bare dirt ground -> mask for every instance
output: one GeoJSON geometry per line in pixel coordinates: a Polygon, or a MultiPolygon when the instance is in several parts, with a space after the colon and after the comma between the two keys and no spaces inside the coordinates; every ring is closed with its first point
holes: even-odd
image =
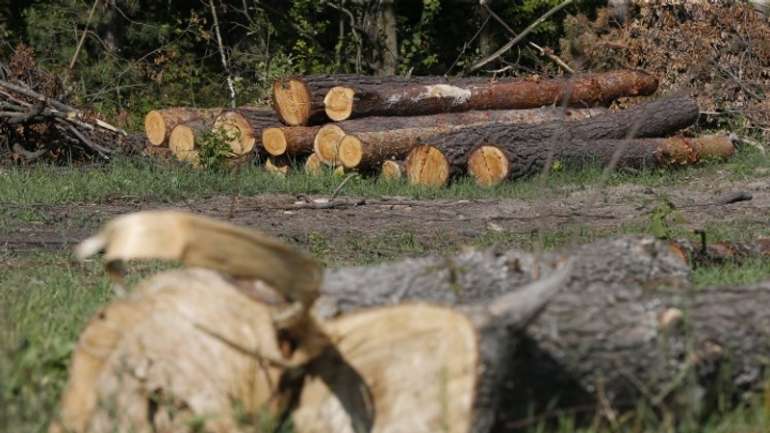
{"type": "Polygon", "coordinates": [[[7,206],[0,210],[0,246],[11,252],[38,250],[60,250],[81,240],[107,220],[117,215],[144,209],[177,208],[228,220],[241,225],[254,227],[306,246],[319,239],[333,247],[336,242],[364,242],[407,233],[414,242],[425,244],[425,250],[440,250],[442,246],[461,245],[490,234],[529,235],[534,231],[574,233],[577,229],[598,235],[641,230],[650,225],[651,217],[665,196],[676,209],[674,223],[679,231],[716,227],[747,237],[768,233],[770,218],[770,176],[743,181],[726,181],[717,174],[711,177],[694,179],[682,185],[658,188],[630,185],[605,187],[600,190],[575,186],[560,189],[533,200],[504,199],[494,200],[441,200],[421,201],[397,197],[366,198],[344,197],[336,199],[331,206],[313,201],[324,197],[300,197],[268,194],[248,197],[221,196],[178,203],[141,202],[118,198],[99,204],[88,203],[53,206],[7,206]],[[752,199],[729,203],[738,192],[752,199]]]}

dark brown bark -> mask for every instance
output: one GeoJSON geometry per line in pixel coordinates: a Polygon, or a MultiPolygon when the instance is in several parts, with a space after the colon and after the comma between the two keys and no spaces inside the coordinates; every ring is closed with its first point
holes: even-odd
{"type": "Polygon", "coordinates": [[[614,160],[614,168],[632,168],[637,169],[693,165],[708,159],[726,159],[734,155],[734,148],[728,136],[707,136],[698,138],[673,137],[664,139],[590,140],[576,140],[541,142],[519,142],[506,146],[493,146],[502,151],[509,163],[507,178],[512,179],[535,175],[542,169],[542,162],[533,163],[532,155],[539,153],[537,161],[547,161],[549,149],[553,151],[553,161],[558,161],[572,167],[596,164],[606,166],[614,160]]]}
{"type": "Polygon", "coordinates": [[[588,118],[602,113],[601,109],[569,109],[565,111],[551,108],[539,108],[524,110],[501,110],[475,111],[408,117],[373,117],[340,122],[335,124],[346,134],[352,137],[340,143],[340,161],[348,168],[370,169],[379,166],[383,160],[395,158],[402,159],[414,146],[429,141],[431,137],[462,127],[473,125],[504,124],[528,124],[539,123],[564,117],[571,120],[588,118]]]}
{"type": "MultiPolygon", "coordinates": [[[[710,392],[717,384],[717,367],[732,366],[726,377],[735,391],[760,388],[763,383],[766,356],[770,347],[770,283],[742,288],[692,290],[689,279],[689,269],[680,252],[668,242],[645,238],[631,237],[597,242],[566,251],[575,261],[569,281],[538,318],[527,327],[526,341],[507,365],[504,397],[497,423],[502,428],[517,415],[524,416],[531,403],[540,410],[555,399],[568,404],[575,402],[564,400],[570,392],[583,405],[595,398],[599,382],[609,404],[618,409],[630,407],[644,399],[654,405],[666,405],[696,385],[710,392]],[[681,374],[690,371],[695,381],[681,380],[681,374]]],[[[549,266],[559,255],[546,254],[539,262],[535,256],[514,250],[504,252],[470,251],[451,257],[428,257],[370,267],[344,268],[327,271],[323,286],[323,295],[316,311],[327,317],[366,306],[387,305],[417,300],[450,305],[484,305],[499,296],[531,281],[533,276],[549,273],[549,266]],[[367,291],[361,291],[360,281],[366,281],[367,291]]],[[[507,338],[517,339],[515,332],[507,338]]]]}
{"type": "Polygon", "coordinates": [[[326,113],[333,121],[369,116],[409,116],[475,110],[533,108],[561,103],[568,96],[570,106],[583,107],[609,103],[618,98],[628,96],[650,95],[657,90],[658,80],[642,71],[621,70],[612,72],[592,74],[568,79],[528,80],[506,80],[469,83],[460,82],[449,85],[440,81],[434,83],[403,86],[394,86],[390,84],[348,87],[348,92],[328,93],[326,100],[326,113]]]}
{"type": "Polygon", "coordinates": [[[622,111],[603,114],[590,119],[571,122],[554,121],[535,125],[493,125],[465,128],[434,137],[428,142],[445,156],[454,175],[465,172],[471,150],[480,145],[489,144],[508,151],[512,178],[527,176],[540,171],[550,152],[556,157],[595,158],[602,159],[613,152],[617,143],[606,142],[603,146],[597,146],[592,143],[601,140],[620,140],[632,135],[637,138],[664,137],[689,126],[696,121],[699,113],[695,99],[684,96],[666,98],[636,106],[622,111]]]}

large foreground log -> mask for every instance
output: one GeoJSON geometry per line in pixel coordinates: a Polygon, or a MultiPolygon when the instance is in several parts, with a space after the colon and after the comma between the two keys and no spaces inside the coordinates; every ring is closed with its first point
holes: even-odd
{"type": "Polygon", "coordinates": [[[379,85],[339,86],[329,90],[325,98],[327,116],[335,121],[368,116],[409,116],[473,110],[508,109],[526,109],[558,104],[568,98],[567,103],[575,107],[582,107],[609,103],[621,97],[653,94],[657,90],[658,80],[650,75],[639,71],[622,70],[611,72],[592,74],[566,79],[526,80],[504,80],[483,82],[446,84],[438,82],[428,84],[404,85],[383,84],[379,85]]]}
{"type": "Polygon", "coordinates": [[[166,144],[169,137],[174,128],[178,125],[196,121],[201,122],[213,122],[215,118],[222,113],[222,109],[218,108],[209,109],[182,107],[175,107],[161,110],[153,110],[147,113],[144,119],[144,126],[148,141],[152,144],[158,146],[166,144]]]}
{"type": "MultiPolygon", "coordinates": [[[[770,351],[770,283],[734,288],[692,289],[689,279],[689,269],[679,248],[668,242],[648,238],[629,237],[600,241],[568,250],[566,254],[576,257],[570,280],[538,318],[527,328],[525,344],[509,361],[503,402],[498,413],[498,424],[502,429],[517,416],[528,416],[528,409],[545,410],[556,402],[584,405],[599,397],[613,409],[631,409],[642,401],[656,408],[669,407],[684,396],[697,398],[692,403],[707,408],[714,391],[721,391],[723,398],[749,390],[762,390],[767,371],[767,355],[770,351]],[[569,395],[577,400],[565,401],[569,395]]],[[[427,257],[369,267],[340,268],[326,273],[317,309],[321,315],[329,317],[362,308],[423,300],[446,305],[484,305],[513,286],[526,284],[532,276],[549,270],[540,260],[553,260],[548,254],[541,258],[519,251],[471,251],[451,257],[427,257]],[[354,290],[357,281],[367,281],[367,291],[354,290]]]]}
{"type": "MultiPolygon", "coordinates": [[[[510,176],[515,178],[528,175],[541,170],[549,154],[558,155],[561,148],[571,142],[587,142],[612,139],[619,140],[630,136],[638,138],[653,137],[663,137],[689,126],[697,120],[699,113],[695,100],[684,95],[662,99],[617,112],[610,112],[587,119],[569,122],[556,121],[533,125],[495,125],[471,126],[435,136],[429,142],[432,154],[439,155],[432,159],[440,170],[444,170],[444,164],[449,167],[448,176],[464,173],[468,165],[468,159],[475,148],[484,145],[490,145],[503,149],[512,149],[508,155],[510,176]],[[519,143],[530,143],[518,150],[519,143]]],[[[425,167],[418,165],[408,169],[410,179],[418,180],[422,177],[437,179],[425,167]]],[[[429,151],[416,148],[411,153],[426,153],[429,151]]],[[[591,153],[584,153],[584,157],[591,157],[591,153]]]]}
{"type": "Polygon", "coordinates": [[[468,159],[468,172],[480,186],[491,186],[496,185],[507,179],[514,179],[534,175],[543,167],[531,163],[533,156],[540,154],[539,158],[545,159],[551,151],[553,160],[576,166],[588,164],[600,164],[605,166],[614,160],[615,168],[633,168],[637,169],[693,165],[705,160],[718,159],[723,160],[732,157],[735,151],[731,138],[724,135],[714,135],[695,138],[675,137],[658,139],[598,140],[594,141],[578,140],[540,142],[518,142],[504,146],[483,145],[472,151],[468,159]]]}
{"type": "Polygon", "coordinates": [[[228,143],[233,153],[238,156],[248,154],[253,151],[260,152],[262,147],[261,142],[264,128],[278,126],[278,121],[273,110],[251,107],[242,107],[240,108],[227,110],[215,118],[214,128],[225,132],[229,137],[228,143]]]}
{"type": "MultiPolygon", "coordinates": [[[[467,126],[497,124],[533,124],[560,119],[569,120],[585,119],[601,114],[604,110],[596,109],[572,109],[564,110],[553,108],[540,108],[524,110],[503,110],[475,111],[408,117],[374,117],[341,122],[334,124],[344,132],[345,136],[338,142],[339,161],[347,168],[369,169],[378,165],[384,160],[394,158],[403,159],[411,149],[437,135],[467,126]]],[[[337,138],[330,135],[326,139],[337,138]]],[[[320,143],[321,148],[326,144],[320,143]]]]}
{"type": "Polygon", "coordinates": [[[120,217],[77,247],[81,259],[104,249],[109,269],[117,270],[122,260],[163,258],[206,269],[176,270],[159,274],[140,284],[127,298],[117,300],[95,316],[82,335],[73,356],[70,379],[62,399],[61,418],[50,429],[55,432],[150,431],[190,431],[245,432],[271,421],[281,423],[287,414],[293,416],[293,431],[335,433],[403,431],[431,433],[442,429],[453,433],[488,432],[494,418],[505,361],[515,347],[507,332],[526,326],[565,282],[572,266],[561,259],[541,263],[548,276],[528,285],[504,292],[491,303],[457,309],[417,304],[365,310],[327,320],[306,314],[318,296],[320,264],[284,244],[260,233],[177,212],[145,212],[120,217]]]}
{"type": "Polygon", "coordinates": [[[337,86],[349,87],[390,86],[402,86],[407,84],[434,83],[463,83],[484,82],[483,78],[470,78],[456,79],[439,76],[420,76],[407,78],[398,76],[371,76],[344,74],[338,75],[315,75],[300,77],[293,77],[276,80],[273,85],[273,106],[281,121],[289,126],[316,125],[330,121],[325,112],[327,106],[334,106],[332,101],[325,103],[325,98],[329,90],[337,86]]]}

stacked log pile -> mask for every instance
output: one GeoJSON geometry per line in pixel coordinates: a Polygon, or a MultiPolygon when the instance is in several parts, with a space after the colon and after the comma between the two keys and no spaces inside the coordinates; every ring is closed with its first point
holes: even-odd
{"type": "Polygon", "coordinates": [[[287,78],[273,83],[273,111],[253,108],[195,110],[179,108],[149,112],[146,123],[147,137],[154,146],[167,144],[178,159],[196,162],[196,137],[213,128],[235,133],[228,143],[234,156],[265,155],[267,170],[284,175],[291,169],[290,160],[306,159],[304,171],[313,174],[324,173],[323,168],[380,175],[384,179],[404,179],[413,184],[442,186],[461,175],[468,174],[481,186],[494,186],[506,180],[530,176],[548,168],[553,161],[573,165],[599,163],[619,168],[668,167],[694,164],[708,158],[728,158],[735,152],[728,136],[684,137],[679,133],[696,122],[700,113],[696,101],[688,96],[671,96],[645,102],[618,112],[606,108],[620,98],[652,96],[657,90],[657,78],[637,70],[619,70],[557,79],[507,79],[424,77],[374,77],[350,75],[325,75],[287,78]]]}

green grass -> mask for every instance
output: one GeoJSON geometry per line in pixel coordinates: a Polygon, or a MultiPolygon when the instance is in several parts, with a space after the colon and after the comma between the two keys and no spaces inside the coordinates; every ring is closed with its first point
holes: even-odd
{"type": "MultiPolygon", "coordinates": [[[[253,195],[265,193],[314,194],[331,194],[343,179],[330,174],[318,177],[308,176],[297,170],[285,178],[279,178],[263,171],[260,167],[251,166],[236,170],[194,170],[184,164],[156,162],[144,159],[121,159],[105,165],[56,167],[43,165],[0,168],[0,204],[59,204],[108,201],[127,198],[165,202],[209,197],[220,194],[234,194],[253,195]]],[[[493,188],[480,188],[467,178],[455,182],[446,188],[430,188],[410,186],[401,182],[382,182],[374,178],[353,178],[342,191],[342,195],[361,196],[402,196],[423,199],[466,199],[510,197],[529,198],[552,194],[562,188],[580,188],[599,184],[602,180],[601,171],[597,166],[579,169],[564,169],[551,173],[544,186],[537,178],[505,183],[493,188]]],[[[647,170],[612,174],[607,180],[609,185],[632,184],[654,187],[673,185],[721,172],[731,179],[745,179],[768,175],[766,158],[753,149],[743,149],[729,163],[706,163],[698,167],[688,167],[676,170],[647,170]]]]}

